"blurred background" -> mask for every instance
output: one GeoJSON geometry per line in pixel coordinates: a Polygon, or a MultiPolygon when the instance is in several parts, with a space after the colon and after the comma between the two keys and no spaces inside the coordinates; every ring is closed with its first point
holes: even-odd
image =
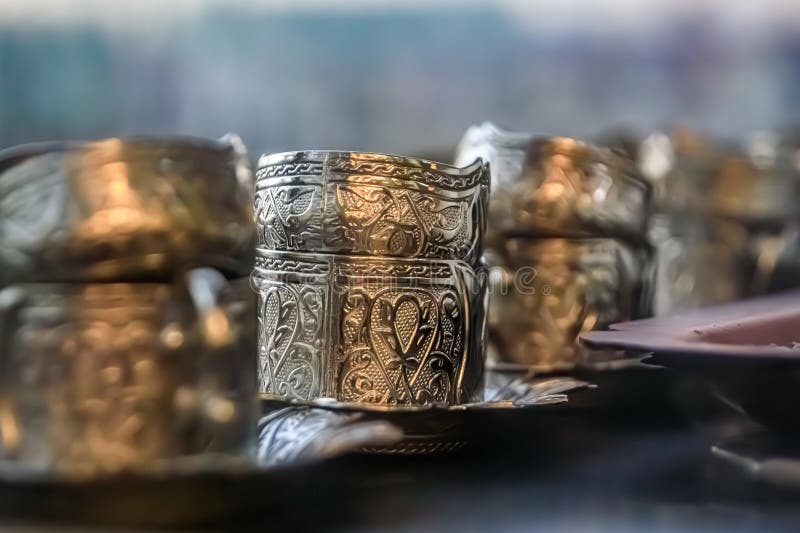
{"type": "Polygon", "coordinates": [[[254,152],[309,148],[350,149],[422,154],[449,153],[467,125],[489,119],[510,129],[589,136],[624,126],[641,133],[677,123],[732,140],[759,129],[784,127],[800,120],[800,12],[794,0],[640,2],[636,0],[505,0],[460,2],[443,0],[191,0],[120,2],[97,0],[0,0],[0,146],[56,138],[91,138],[134,133],[182,133],[216,137],[229,130],[239,133],[254,152]]]}

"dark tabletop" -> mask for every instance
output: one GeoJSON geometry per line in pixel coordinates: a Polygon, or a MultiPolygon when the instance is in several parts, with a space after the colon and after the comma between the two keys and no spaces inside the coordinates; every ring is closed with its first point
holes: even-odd
{"type": "Polygon", "coordinates": [[[211,529],[250,529],[277,531],[333,530],[338,531],[579,531],[588,530],[629,531],[800,530],[800,491],[777,488],[750,476],[711,453],[712,444],[756,454],[768,452],[777,439],[785,446],[786,438],[762,428],[719,401],[705,382],[664,370],[607,374],[593,379],[601,386],[573,395],[569,405],[530,410],[514,415],[488,415],[473,429],[471,446],[456,453],[437,456],[351,455],[316,464],[241,478],[215,477],[178,483],[140,482],[134,486],[112,482],[90,487],[54,487],[7,485],[0,487],[0,512],[6,524],[47,528],[150,524],[211,529]]]}

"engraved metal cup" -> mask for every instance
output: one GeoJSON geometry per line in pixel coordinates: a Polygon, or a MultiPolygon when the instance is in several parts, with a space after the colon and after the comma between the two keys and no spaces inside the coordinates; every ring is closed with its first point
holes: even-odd
{"type": "Polygon", "coordinates": [[[579,140],[562,137],[539,137],[527,134],[506,132],[487,123],[469,129],[460,143],[456,154],[456,165],[480,157],[491,164],[492,195],[489,205],[489,221],[490,245],[506,236],[522,235],[541,237],[583,238],[588,237],[617,237],[633,241],[644,241],[651,193],[651,187],[639,174],[633,161],[614,152],[579,140]]]}
{"type": "Polygon", "coordinates": [[[579,333],[644,313],[649,302],[643,283],[645,272],[650,273],[645,250],[652,187],[641,176],[632,160],[613,151],[575,139],[506,132],[488,123],[470,128],[465,134],[457,149],[456,164],[481,156],[491,164],[492,196],[489,206],[487,261],[492,270],[489,333],[497,361],[547,371],[569,369],[584,359],[586,354],[576,341],[579,333]]]}
{"type": "Polygon", "coordinates": [[[21,146],[0,152],[0,283],[47,281],[70,282],[170,280],[174,271],[199,266],[214,267],[230,277],[249,276],[255,239],[252,211],[252,174],[241,142],[233,135],[218,141],[189,138],[132,138],[73,143],[49,143],[21,146]]]}
{"type": "Polygon", "coordinates": [[[658,315],[721,303],[797,285],[792,265],[797,263],[796,249],[793,245],[800,217],[796,199],[800,193],[800,174],[795,151],[777,136],[767,133],[755,134],[746,146],[735,148],[720,145],[689,130],[678,130],[670,132],[656,132],[639,144],[638,159],[642,171],[655,186],[657,215],[652,217],[649,234],[657,262],[655,282],[654,312],[658,315]]]}
{"type": "Polygon", "coordinates": [[[260,245],[272,250],[454,260],[477,264],[481,255],[489,193],[488,166],[480,161],[471,161],[462,168],[417,159],[368,153],[308,151],[266,155],[259,160],[256,176],[256,211],[260,245]]]}
{"type": "Polygon", "coordinates": [[[258,378],[262,397],[307,401],[323,398],[332,398],[342,402],[390,406],[464,403],[481,398],[485,333],[486,277],[482,268],[475,269],[465,262],[299,253],[257,249],[253,283],[258,295],[258,378]]]}
{"type": "Polygon", "coordinates": [[[580,333],[595,329],[602,329],[613,323],[641,316],[643,274],[647,264],[645,254],[616,239],[549,239],[508,239],[488,256],[494,265],[490,277],[491,292],[489,318],[490,341],[495,345],[498,362],[533,368],[538,371],[566,370],[583,361],[586,353],[576,341],[580,333]]]}
{"type": "Polygon", "coordinates": [[[151,472],[187,464],[208,465],[244,460],[252,452],[257,414],[255,383],[252,369],[255,364],[255,327],[254,298],[247,279],[229,283],[214,270],[201,269],[188,272],[185,284],[23,284],[10,286],[0,293],[0,333],[3,346],[0,355],[0,455],[4,473],[16,468],[25,473],[78,478],[106,475],[124,471],[151,472]]]}
{"type": "Polygon", "coordinates": [[[738,300],[745,297],[748,284],[744,258],[749,236],[737,222],[710,218],[691,213],[671,214],[655,214],[651,220],[650,237],[654,249],[653,312],[656,316],[738,300]]]}

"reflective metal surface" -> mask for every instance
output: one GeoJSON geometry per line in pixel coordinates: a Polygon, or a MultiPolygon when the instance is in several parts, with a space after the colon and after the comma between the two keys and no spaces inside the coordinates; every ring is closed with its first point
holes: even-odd
{"type": "Polygon", "coordinates": [[[147,472],[188,460],[202,463],[245,459],[252,453],[256,416],[254,367],[255,363],[253,295],[246,280],[228,283],[214,270],[202,269],[189,272],[185,285],[108,283],[104,284],[24,284],[7,287],[0,295],[0,381],[0,455],[6,464],[27,472],[80,479],[123,472],[147,472]]]}
{"type": "Polygon", "coordinates": [[[490,162],[492,177],[492,194],[489,211],[489,232],[499,238],[503,235],[515,235],[569,237],[625,237],[635,240],[643,240],[649,208],[650,186],[639,174],[633,162],[604,148],[597,147],[579,140],[562,137],[539,137],[527,134],[504,132],[488,122],[469,129],[459,143],[455,164],[462,164],[480,157],[490,162]]]}
{"type": "MultiPolygon", "coordinates": [[[[373,441],[362,445],[362,450],[369,453],[409,455],[425,455],[449,453],[467,447],[484,433],[484,424],[499,417],[522,423],[535,409],[545,409],[549,406],[565,406],[571,393],[577,390],[594,387],[590,383],[570,377],[538,377],[531,371],[509,371],[487,370],[485,392],[480,401],[457,405],[405,405],[389,407],[384,405],[348,403],[329,399],[319,399],[308,402],[294,401],[295,409],[308,409],[309,427],[297,425],[297,430],[289,432],[291,436],[298,436],[297,440],[302,440],[307,428],[319,435],[329,429],[315,430],[320,426],[333,424],[333,432],[344,433],[343,440],[348,441],[369,436],[373,441]],[[379,442],[381,428],[369,428],[362,424],[383,422],[401,430],[400,437],[390,442],[379,442]],[[345,416],[358,417],[344,427],[322,415],[320,411],[345,416]],[[359,438],[358,432],[367,433],[359,438]]],[[[266,411],[277,408],[279,413],[285,413],[285,402],[264,401],[266,411]]],[[[319,441],[312,448],[324,449],[325,444],[319,441]]]]}
{"type": "Polygon", "coordinates": [[[793,153],[783,149],[766,139],[754,139],[749,147],[749,151],[727,151],[720,159],[715,168],[710,193],[711,211],[714,215],[727,218],[733,218],[746,222],[783,222],[788,219],[800,219],[800,208],[797,201],[800,196],[800,172],[793,164],[793,153]]]}
{"type": "Polygon", "coordinates": [[[260,468],[303,464],[312,461],[317,461],[359,450],[365,447],[392,446],[403,438],[402,430],[387,420],[370,420],[358,413],[345,413],[327,409],[308,407],[290,406],[271,413],[260,420],[257,452],[257,460],[260,468]]]}
{"type": "Polygon", "coordinates": [[[295,253],[258,249],[253,284],[259,296],[258,373],[261,396],[305,400],[328,397],[341,401],[381,405],[452,404],[469,402],[481,396],[485,323],[486,277],[465,262],[295,253]]]}
{"type": "Polygon", "coordinates": [[[712,179],[715,167],[723,149],[717,142],[700,133],[690,129],[683,128],[664,132],[654,132],[641,140],[631,156],[637,163],[643,175],[653,186],[653,208],[657,212],[708,214],[710,210],[709,192],[712,188],[712,179]]]}
{"type": "Polygon", "coordinates": [[[481,398],[469,403],[453,405],[433,404],[399,405],[391,406],[340,401],[332,398],[319,398],[308,401],[302,400],[277,400],[269,398],[264,399],[267,405],[289,405],[327,409],[335,411],[382,414],[386,420],[392,421],[399,414],[432,413],[446,417],[459,413],[482,411],[507,411],[511,412],[529,407],[564,403],[568,401],[567,392],[587,387],[594,387],[591,383],[572,377],[541,377],[532,369],[511,368],[507,369],[487,368],[484,378],[484,390],[481,398]]]}
{"type": "Polygon", "coordinates": [[[795,242],[800,212],[797,200],[800,195],[800,172],[795,151],[775,135],[764,133],[755,135],[742,146],[723,146],[690,130],[653,133],[641,143],[637,154],[641,170],[654,185],[656,216],[652,217],[649,237],[655,249],[656,265],[654,312],[659,315],[721,303],[780,289],[799,286],[791,266],[800,263],[795,242]]]}
{"type": "Polygon", "coordinates": [[[581,361],[587,353],[576,343],[579,333],[596,329],[602,329],[613,323],[642,315],[647,300],[643,295],[643,285],[647,264],[647,254],[614,239],[534,239],[512,238],[498,244],[488,257],[495,266],[490,277],[491,291],[489,318],[490,341],[495,347],[497,362],[514,364],[546,371],[569,369],[581,361]]]}
{"type": "Polygon", "coordinates": [[[642,285],[648,268],[645,247],[651,188],[639,173],[631,159],[579,140],[561,137],[545,137],[504,131],[489,123],[469,128],[460,142],[456,157],[456,165],[480,157],[490,162],[492,181],[486,257],[491,269],[490,330],[493,364],[531,367],[543,372],[573,368],[586,354],[575,342],[579,332],[603,327],[623,317],[638,316],[650,304],[642,285]]]}
{"type": "Polygon", "coordinates": [[[260,244],[268,249],[413,258],[429,258],[478,262],[481,253],[489,191],[488,167],[479,161],[470,161],[462,168],[410,158],[365,153],[308,151],[265,155],[258,162],[255,205],[260,244]]]}
{"type": "Polygon", "coordinates": [[[74,143],[49,143],[16,147],[0,153],[0,283],[41,281],[45,282],[171,280],[175,271],[200,265],[214,267],[231,277],[249,275],[256,232],[252,220],[252,177],[241,140],[232,135],[220,141],[188,138],[133,138],[74,143]]]}
{"type": "Polygon", "coordinates": [[[733,301],[746,296],[748,288],[748,272],[746,266],[748,235],[744,228],[733,221],[713,220],[690,213],[677,214],[657,214],[652,217],[650,229],[650,240],[654,249],[653,314],[661,315],[733,301]]]}
{"type": "Polygon", "coordinates": [[[800,192],[800,169],[797,165],[795,150],[785,144],[779,136],[768,132],[755,133],[743,144],[728,145],[720,143],[695,131],[685,128],[651,134],[642,141],[635,155],[642,172],[654,186],[656,210],[660,212],[682,213],[739,220],[743,222],[778,222],[797,217],[798,209],[794,200],[800,192]]]}

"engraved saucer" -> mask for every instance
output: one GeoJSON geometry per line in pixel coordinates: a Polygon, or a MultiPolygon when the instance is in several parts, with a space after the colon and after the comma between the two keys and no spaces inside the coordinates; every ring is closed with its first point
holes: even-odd
{"type": "Polygon", "coordinates": [[[391,406],[348,403],[329,398],[320,398],[312,401],[286,400],[262,397],[262,409],[265,414],[288,405],[340,413],[358,414],[366,421],[386,421],[404,431],[402,440],[389,444],[369,445],[361,447],[362,451],[370,453],[399,454],[436,454],[456,451],[485,436],[485,429],[502,417],[517,417],[539,410],[560,409],[567,406],[569,393],[580,389],[595,387],[591,383],[567,376],[539,378],[531,370],[511,371],[489,369],[486,374],[484,401],[449,406],[436,404],[391,406]]]}

